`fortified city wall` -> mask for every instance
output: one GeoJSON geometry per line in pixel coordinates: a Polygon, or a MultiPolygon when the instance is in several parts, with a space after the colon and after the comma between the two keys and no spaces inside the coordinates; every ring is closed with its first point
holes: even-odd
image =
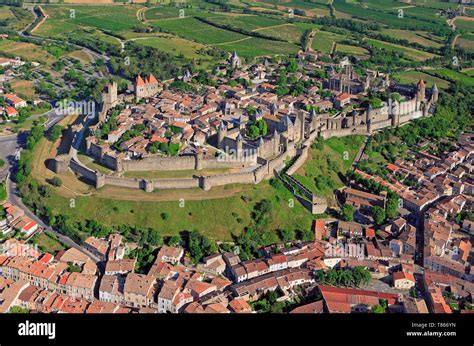
{"type": "MultiPolygon", "coordinates": [[[[87,116],[82,123],[73,127],[73,140],[68,154],[59,155],[52,161],[52,169],[56,172],[64,172],[70,169],[80,177],[99,188],[107,185],[138,189],[151,192],[157,189],[178,189],[201,188],[207,191],[213,187],[231,184],[255,184],[275,176],[281,179],[285,185],[304,206],[314,213],[322,212],[326,204],[291,176],[301,167],[308,158],[310,145],[318,137],[325,138],[346,136],[353,134],[370,135],[374,131],[388,127],[400,125],[423,116],[429,116],[428,112],[431,108],[431,100],[422,105],[416,97],[411,100],[389,104],[375,110],[370,108],[362,116],[329,117],[319,116],[304,127],[305,135],[301,141],[301,148],[297,149],[294,129],[265,142],[257,153],[241,159],[220,159],[213,157],[206,157],[200,154],[171,157],[153,156],[138,160],[128,160],[120,156],[113,156],[103,150],[102,146],[88,142],[88,154],[104,165],[117,172],[161,170],[195,170],[197,174],[190,178],[144,179],[137,179],[102,174],[87,167],[77,159],[78,140],[82,138],[83,129],[87,127],[87,116]],[[237,168],[239,172],[206,176],[198,173],[203,169],[218,169],[221,168],[237,168]],[[285,173],[280,174],[287,159],[295,159],[285,173]],[[272,159],[268,159],[267,153],[275,155],[272,159]]],[[[118,100],[109,97],[103,102],[101,111],[98,115],[99,121],[105,119],[107,112],[118,100]]]]}

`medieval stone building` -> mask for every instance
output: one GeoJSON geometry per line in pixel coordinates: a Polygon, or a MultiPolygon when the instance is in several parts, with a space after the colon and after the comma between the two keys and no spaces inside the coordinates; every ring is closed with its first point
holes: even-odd
{"type": "Polygon", "coordinates": [[[139,75],[137,76],[134,87],[135,87],[135,96],[137,100],[144,98],[152,97],[162,90],[156,78],[151,74],[147,77],[143,78],[139,75]]]}

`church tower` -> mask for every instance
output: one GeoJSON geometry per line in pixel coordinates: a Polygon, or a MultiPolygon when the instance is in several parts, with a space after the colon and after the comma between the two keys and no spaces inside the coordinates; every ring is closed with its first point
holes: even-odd
{"type": "Polygon", "coordinates": [[[304,141],[305,137],[305,115],[303,111],[299,111],[298,115],[298,119],[300,123],[299,126],[300,135],[299,140],[304,141]]]}
{"type": "Polygon", "coordinates": [[[372,111],[373,109],[370,103],[369,104],[366,110],[366,120],[367,132],[370,133],[372,132],[372,128],[371,124],[372,120],[372,111]]]}
{"type": "Polygon", "coordinates": [[[224,139],[227,135],[227,128],[223,121],[222,121],[219,126],[218,131],[218,148],[222,150],[224,149],[224,139]]]}
{"type": "Polygon", "coordinates": [[[237,157],[238,159],[243,158],[243,138],[241,133],[239,131],[239,133],[236,139],[236,143],[237,157]]]}

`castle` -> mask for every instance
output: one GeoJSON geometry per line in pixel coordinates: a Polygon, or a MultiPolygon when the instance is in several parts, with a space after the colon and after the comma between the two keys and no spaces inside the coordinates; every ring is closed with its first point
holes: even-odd
{"type": "Polygon", "coordinates": [[[104,104],[104,106],[108,108],[112,108],[116,106],[118,103],[118,94],[117,85],[116,81],[106,85],[102,94],[102,100],[104,104]]]}
{"type": "MultiPolygon", "coordinates": [[[[363,80],[347,64],[343,74],[330,73],[322,82],[333,96],[322,98],[315,87],[308,88],[301,96],[278,96],[272,83],[258,79],[263,68],[270,73],[277,70],[280,63],[270,63],[266,58],[264,63],[242,69],[256,82],[247,87],[233,86],[223,82],[217,87],[208,87],[198,94],[179,91],[162,90],[166,83],[159,83],[153,75],[144,78],[137,76],[135,83],[135,96],[137,100],[147,97],[147,102],[130,105],[121,94],[118,98],[116,84],[109,84],[103,94],[103,107],[99,117],[99,123],[90,127],[92,135],[86,138],[87,153],[98,162],[115,171],[115,175],[105,175],[90,169],[70,156],[57,158],[55,169],[61,171],[69,168],[98,187],[111,185],[143,189],[150,192],[156,189],[175,189],[200,187],[207,190],[213,187],[239,183],[256,184],[267,178],[285,176],[282,180],[300,201],[312,212],[321,212],[325,204],[291,176],[306,161],[311,143],[318,137],[325,138],[355,134],[368,135],[379,129],[401,125],[409,121],[431,114],[438,99],[438,89],[436,85],[428,92],[422,79],[415,88],[390,83],[388,75],[381,76],[369,70],[363,80]],[[123,177],[122,173],[128,171],[150,171],[155,170],[194,170],[193,178],[167,179],[131,179],[123,177]],[[116,118],[115,129],[107,134],[107,138],[96,138],[93,133],[106,121],[109,110],[118,103],[125,104],[116,118]],[[391,98],[374,108],[369,101],[365,108],[358,103],[367,95],[368,90],[400,93],[395,99],[391,98]],[[160,151],[161,143],[178,145],[186,150],[173,155],[160,151]],[[127,130],[133,129],[138,123],[141,127],[140,134],[125,141],[118,141],[127,130]],[[357,93],[349,95],[349,107],[336,103],[344,92],[357,93]],[[198,172],[208,169],[226,169],[229,173],[202,175],[198,172]],[[249,135],[249,130],[257,123],[265,128],[255,137],[249,135]],[[119,151],[113,146],[117,143],[121,146],[119,151]],[[317,110],[315,105],[326,104],[317,110]],[[291,158],[291,166],[285,166],[291,158]]],[[[241,64],[236,53],[229,57],[228,64],[237,67],[241,64]]]]}
{"type": "Polygon", "coordinates": [[[136,79],[134,87],[135,89],[135,97],[137,101],[143,98],[151,97],[157,94],[161,89],[160,85],[157,79],[151,73],[148,77],[142,78],[139,74],[136,79]]]}

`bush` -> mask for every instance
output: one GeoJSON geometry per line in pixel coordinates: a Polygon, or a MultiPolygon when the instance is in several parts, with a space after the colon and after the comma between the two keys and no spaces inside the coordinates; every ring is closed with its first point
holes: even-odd
{"type": "Polygon", "coordinates": [[[53,177],[50,181],[50,184],[54,186],[59,187],[62,185],[62,180],[58,177],[57,176],[53,177]]]}
{"type": "Polygon", "coordinates": [[[54,142],[59,139],[62,133],[63,128],[59,125],[55,125],[48,131],[47,138],[52,142],[54,142]]]}
{"type": "Polygon", "coordinates": [[[353,216],[356,209],[354,206],[346,204],[344,204],[342,208],[342,218],[346,221],[351,221],[353,220],[353,216]]]}

